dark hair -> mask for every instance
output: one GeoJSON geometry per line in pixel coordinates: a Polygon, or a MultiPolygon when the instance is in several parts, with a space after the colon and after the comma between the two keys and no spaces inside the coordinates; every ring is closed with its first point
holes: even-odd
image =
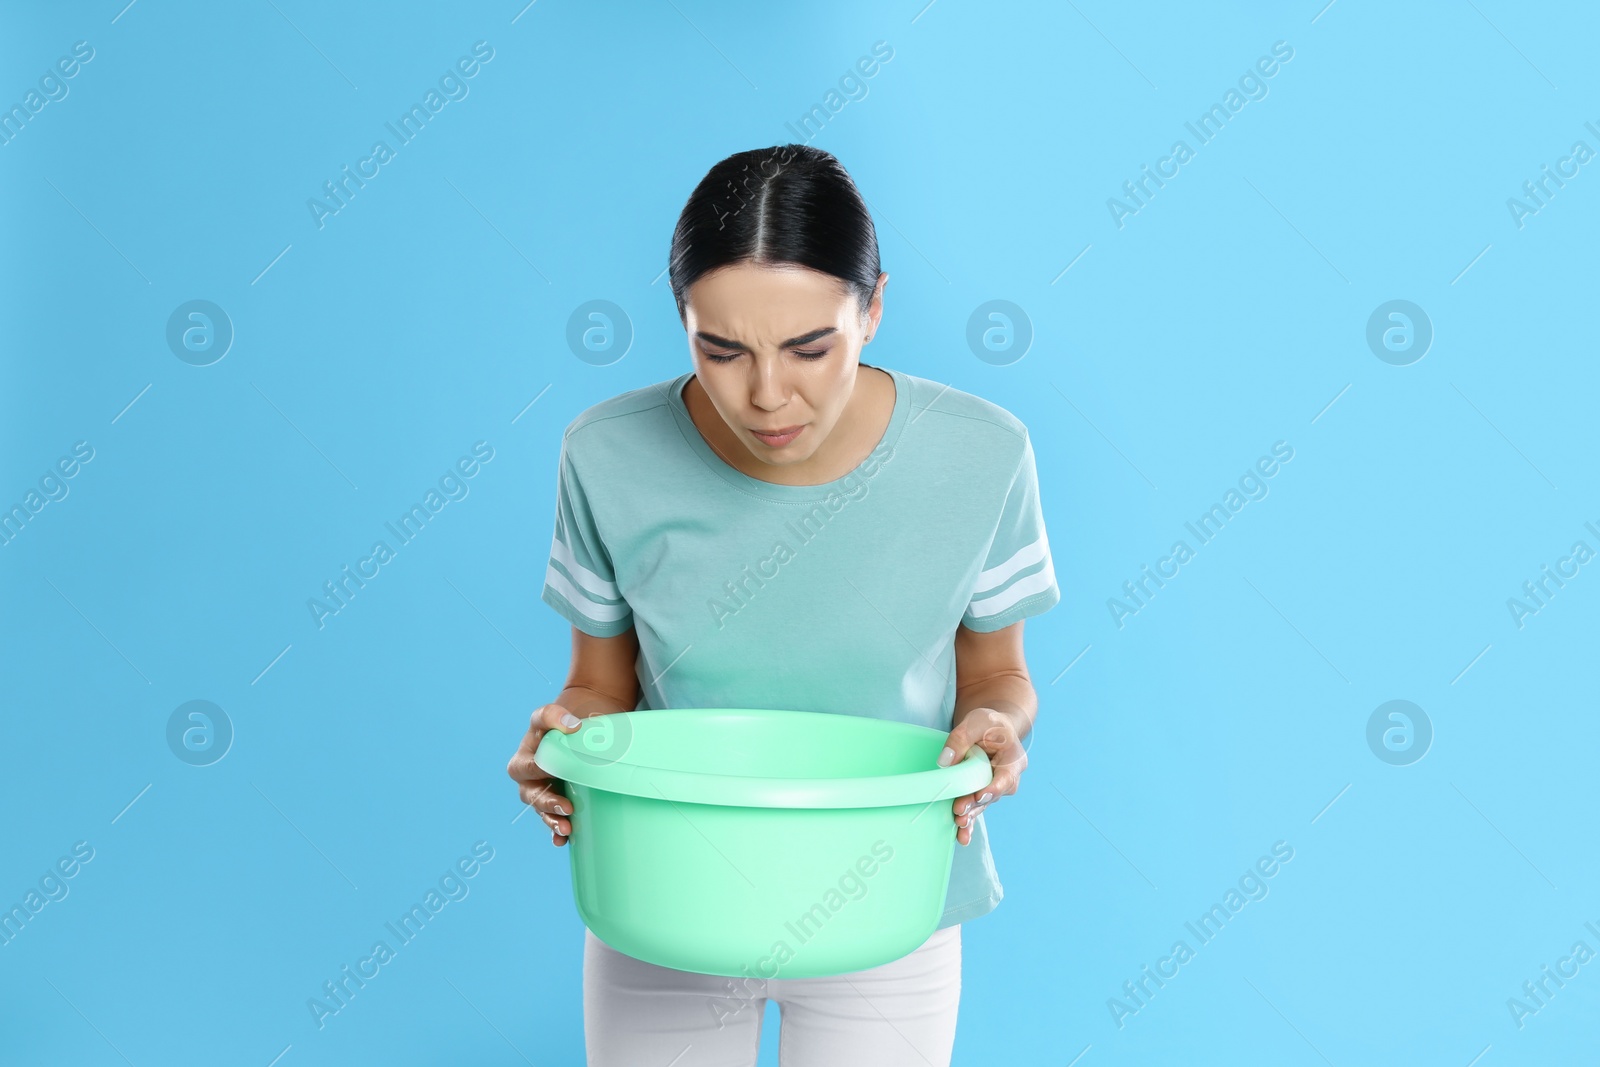
{"type": "Polygon", "coordinates": [[[669,278],[681,321],[684,317],[687,290],[694,281],[712,270],[742,262],[770,265],[795,263],[839,278],[856,295],[861,312],[866,313],[881,270],[875,227],[856,185],[837,158],[824,150],[793,143],[736,153],[715,164],[694,189],[681,212],[673,236],[669,259],[669,278]]]}

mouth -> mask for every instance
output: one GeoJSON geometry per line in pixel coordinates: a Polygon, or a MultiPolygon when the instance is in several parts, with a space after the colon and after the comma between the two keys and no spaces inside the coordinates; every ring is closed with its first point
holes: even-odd
{"type": "Polygon", "coordinates": [[[760,442],[774,448],[781,447],[793,441],[805,428],[804,424],[769,432],[753,429],[749,431],[760,442]]]}

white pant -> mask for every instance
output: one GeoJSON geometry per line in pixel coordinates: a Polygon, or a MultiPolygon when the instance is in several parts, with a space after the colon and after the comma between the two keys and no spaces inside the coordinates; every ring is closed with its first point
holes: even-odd
{"type": "Polygon", "coordinates": [[[960,923],[937,931],[909,955],[874,968],[828,977],[757,979],[734,979],[661,967],[621,953],[585,930],[583,997],[588,1067],[752,1067],[756,1063],[766,1000],[778,1002],[781,1016],[779,1057],[782,1067],[949,1067],[960,999],[961,958],[960,923]]]}

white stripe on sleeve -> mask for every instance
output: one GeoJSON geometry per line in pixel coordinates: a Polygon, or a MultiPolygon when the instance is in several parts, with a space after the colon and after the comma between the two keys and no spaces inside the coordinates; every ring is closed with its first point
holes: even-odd
{"type": "Polygon", "coordinates": [[[607,623],[617,621],[626,616],[631,609],[625,604],[600,604],[581,594],[552,563],[547,569],[545,584],[560,594],[579,612],[597,623],[607,623]]]}
{"type": "MultiPolygon", "coordinates": [[[[975,599],[968,605],[968,613],[976,619],[998,614],[1025,598],[1050,588],[1055,580],[1052,562],[1046,552],[1044,556],[1045,566],[1040,571],[1018,581],[1002,592],[980,599],[975,599]]],[[[1025,563],[1010,569],[1007,574],[1013,574],[1025,563]]],[[[1010,561],[1001,567],[1010,567],[1010,561]]],[[[1037,555],[1029,563],[1037,561],[1037,555]]],[[[1044,544],[1042,540],[1035,545],[1044,544]]]]}
{"type": "Polygon", "coordinates": [[[1034,541],[1018,550],[1007,560],[979,574],[973,592],[975,596],[1001,586],[1018,572],[1046,557],[1048,550],[1047,540],[1043,535],[1034,541]]]}
{"type": "Polygon", "coordinates": [[[561,563],[581,587],[598,597],[605,599],[620,599],[621,595],[615,582],[607,580],[579,563],[569,547],[557,537],[552,537],[551,558],[561,563]]]}

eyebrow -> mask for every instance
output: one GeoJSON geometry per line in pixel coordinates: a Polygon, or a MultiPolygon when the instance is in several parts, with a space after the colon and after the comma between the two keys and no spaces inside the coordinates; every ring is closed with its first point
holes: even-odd
{"type": "MultiPolygon", "coordinates": [[[[828,326],[817,329],[782,342],[778,347],[787,348],[802,345],[838,332],[836,327],[828,326]]],[[[700,339],[719,346],[745,351],[750,351],[748,346],[736,341],[720,337],[706,331],[697,330],[695,336],[700,339]]]]}

